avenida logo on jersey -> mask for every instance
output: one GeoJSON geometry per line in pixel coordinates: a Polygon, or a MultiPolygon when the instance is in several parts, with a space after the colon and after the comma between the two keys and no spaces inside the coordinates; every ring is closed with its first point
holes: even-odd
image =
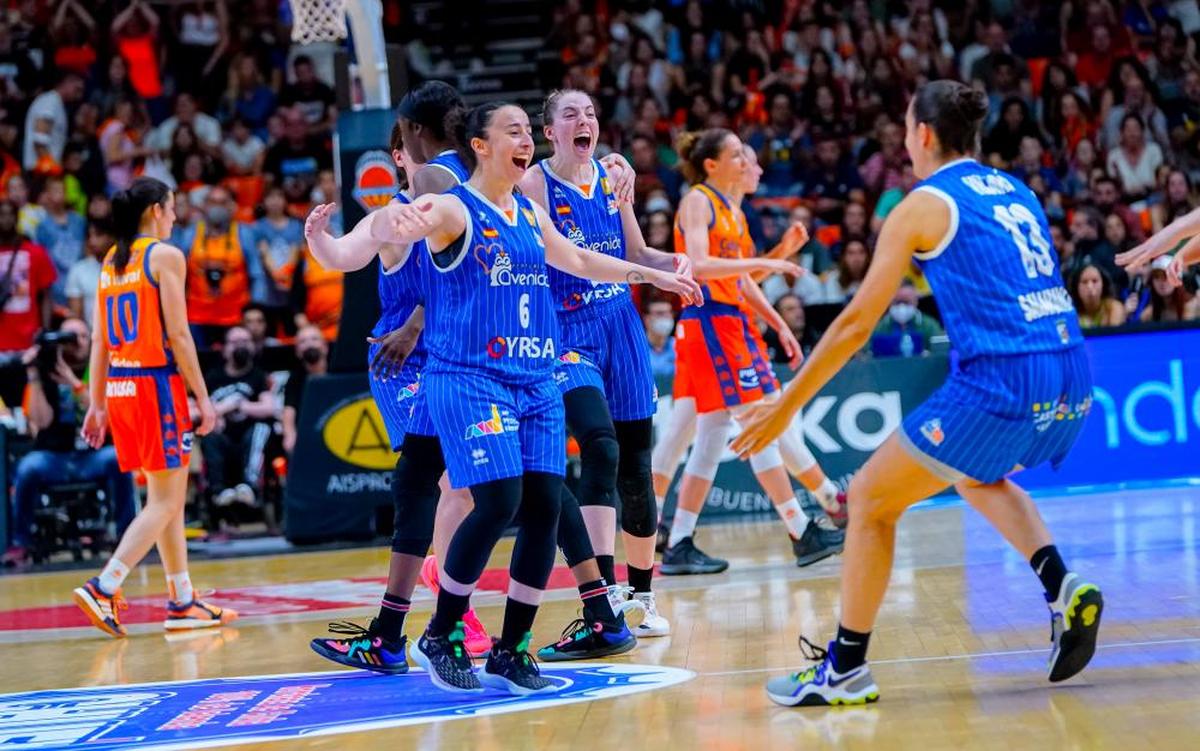
{"type": "Polygon", "coordinates": [[[523,698],[492,691],[473,703],[434,688],[423,671],[385,678],[361,670],[41,691],[0,696],[0,747],[21,749],[80,748],[104,751],[139,748],[190,749],[291,739],[527,711],[666,688],[690,680],[695,674],[683,669],[648,665],[578,664],[566,668],[544,666],[541,673],[560,687],[558,693],[523,698]]]}

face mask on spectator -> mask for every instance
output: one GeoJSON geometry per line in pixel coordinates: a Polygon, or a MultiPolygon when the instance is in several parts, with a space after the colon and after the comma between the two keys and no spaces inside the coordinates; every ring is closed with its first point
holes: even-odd
{"type": "Polygon", "coordinates": [[[322,351],[316,347],[311,347],[303,350],[300,355],[301,359],[307,364],[312,365],[318,363],[322,359],[323,355],[322,351]]]}
{"type": "Polygon", "coordinates": [[[912,320],[916,313],[916,307],[909,303],[894,303],[889,310],[890,315],[894,321],[902,325],[906,324],[912,320]]]}
{"type": "Polygon", "coordinates": [[[675,327],[674,321],[669,318],[660,317],[652,319],[650,323],[650,330],[654,333],[665,337],[671,334],[675,327]]]}
{"type": "Polygon", "coordinates": [[[215,227],[225,227],[229,225],[232,217],[231,211],[227,207],[216,205],[208,208],[206,212],[206,217],[209,223],[215,227]]]}
{"type": "Polygon", "coordinates": [[[643,210],[648,214],[660,211],[671,213],[671,205],[668,199],[658,196],[648,199],[643,210]]]}
{"type": "Polygon", "coordinates": [[[234,366],[238,368],[244,368],[250,363],[252,356],[252,352],[249,348],[243,347],[236,347],[231,354],[231,359],[234,366]]]}

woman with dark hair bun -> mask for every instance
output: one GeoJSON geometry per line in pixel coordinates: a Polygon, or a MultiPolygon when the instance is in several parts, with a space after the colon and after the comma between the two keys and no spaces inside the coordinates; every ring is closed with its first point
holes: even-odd
{"type": "Polygon", "coordinates": [[[94,625],[114,638],[126,635],[119,612],[126,607],[120,585],[153,545],[157,546],[169,587],[164,627],[169,631],[221,626],[237,618],[237,612],[199,600],[189,578],[184,530],[184,508],[193,435],[207,435],[215,426],[216,414],[207,391],[188,324],[184,288],[186,262],[182,251],[164,242],[175,220],[174,197],[167,185],[151,178],[139,178],[113,198],[113,222],[116,239],[101,268],[90,363],[90,402],[81,432],[92,448],[101,448],[110,429],[122,472],[143,471],[147,479],[147,504],[128,528],[102,572],[74,590],[74,601],[94,625]],[[187,397],[189,387],[199,409],[200,423],[193,432],[187,397]]]}
{"type": "Polygon", "coordinates": [[[873,261],[860,288],[820,340],[777,406],[763,409],[732,444],[741,455],[751,454],[786,431],[798,411],[866,344],[914,260],[920,265],[937,299],[947,332],[961,356],[959,369],[884,442],[853,479],[848,490],[849,519],[842,572],[840,624],[827,650],[800,639],[817,666],[767,682],[768,697],[782,705],[862,704],[878,700],[879,692],[866,661],[868,643],[891,574],[898,519],[908,507],[951,486],[998,529],[1030,564],[1045,591],[1051,617],[1050,681],[1063,681],[1084,669],[1094,653],[1103,601],[1099,588],[1069,572],[1031,498],[1008,477],[1022,468],[1063,461],[1078,436],[1093,399],[1090,369],[1071,295],[1064,286],[1045,215],[1034,193],[1015,178],[977,162],[973,155],[987,107],[985,95],[957,82],[942,79],[918,87],[906,115],[906,147],[920,182],[888,216],[880,232],[873,261]]]}

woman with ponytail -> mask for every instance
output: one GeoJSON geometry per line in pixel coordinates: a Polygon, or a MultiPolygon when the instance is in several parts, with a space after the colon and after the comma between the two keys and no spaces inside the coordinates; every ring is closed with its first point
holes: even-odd
{"type": "Polygon", "coordinates": [[[207,435],[217,419],[201,373],[187,318],[184,288],[186,262],[182,251],[162,241],[171,231],[175,219],[173,194],[163,182],[141,177],[113,198],[112,207],[116,242],[101,267],[90,364],[91,401],[81,434],[94,449],[103,446],[110,428],[122,472],[143,471],[147,479],[147,504],[129,527],[101,573],[73,591],[75,602],[94,625],[114,638],[126,635],[119,612],[126,607],[121,591],[122,582],[153,545],[157,545],[167,579],[168,597],[164,625],[168,631],[219,626],[234,620],[238,613],[198,600],[189,578],[184,527],[184,511],[193,428],[186,397],[190,388],[201,416],[194,435],[207,435]]]}

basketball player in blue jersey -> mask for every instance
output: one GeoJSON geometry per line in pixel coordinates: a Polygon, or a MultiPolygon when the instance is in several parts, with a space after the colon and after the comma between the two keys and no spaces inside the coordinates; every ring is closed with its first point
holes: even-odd
{"type": "MultiPolygon", "coordinates": [[[[666,636],[670,623],[658,613],[651,588],[657,515],[649,469],[657,397],[644,328],[625,284],[600,284],[551,269],[548,281],[562,331],[556,380],[563,394],[567,425],[580,445],[581,472],[577,505],[572,497],[565,497],[559,528],[559,544],[578,582],[585,612],[564,631],[561,640],[537,653],[544,660],[584,659],[620,654],[637,644],[619,618],[607,622],[612,604],[628,597],[616,584],[614,565],[617,495],[622,503],[621,519],[634,602],[645,613],[634,629],[637,636],[666,636]],[[610,598],[602,595],[606,583],[610,598]]],[[[521,192],[547,212],[557,230],[581,248],[666,271],[690,275],[687,257],[647,248],[631,204],[618,201],[605,168],[594,156],[600,130],[591,96],[578,90],[552,91],[543,108],[544,133],[553,146],[553,156],[531,168],[520,183],[521,192]]]]}
{"type": "Polygon", "coordinates": [[[520,695],[555,690],[555,684],[540,675],[528,650],[530,631],[552,566],[565,463],[565,427],[561,395],[553,381],[559,332],[546,263],[574,275],[604,282],[650,283],[683,296],[686,303],[700,302],[700,287],[686,276],[639,266],[606,255],[583,251],[557,232],[544,211],[513,191],[528,168],[534,147],[527,114],[514,104],[490,103],[471,110],[458,127],[459,141],[471,150],[463,154],[475,166],[469,182],[440,195],[423,197],[415,203],[384,208],[392,233],[381,240],[400,244],[426,240],[430,263],[424,265],[427,362],[419,395],[432,417],[454,487],[469,487],[475,506],[458,528],[440,565],[438,603],[430,624],[413,649],[414,659],[426,669],[435,685],[446,690],[473,693],[487,685],[520,695]],[[520,525],[510,567],[510,585],[502,630],[481,674],[476,674],[463,644],[462,615],[496,542],[514,519],[520,525]]]}
{"type": "Polygon", "coordinates": [[[866,663],[868,640],[887,587],[893,560],[896,522],[908,507],[951,486],[1029,560],[1044,589],[1051,614],[1052,647],[1048,671],[1049,681],[1063,681],[1084,669],[1094,652],[1103,602],[1099,589],[1068,570],[1030,496],[1008,477],[1022,468],[1063,460],[1076,440],[1091,406],[1091,374],[1075,312],[1061,277],[1045,216],[1035,195],[1020,182],[971,158],[987,108],[986,96],[961,83],[941,79],[918,87],[906,115],[906,147],[921,182],[892,212],[881,230],[874,259],[862,286],[822,338],[778,404],[760,410],[732,447],[744,456],[764,446],[787,428],[796,412],[865,344],[914,258],[921,264],[939,303],[950,339],[961,355],[961,367],[887,439],[852,480],[848,495],[849,520],[842,572],[840,621],[836,637],[825,651],[800,638],[819,665],[767,683],[768,697],[783,705],[859,704],[878,700],[879,692],[866,663]]]}

